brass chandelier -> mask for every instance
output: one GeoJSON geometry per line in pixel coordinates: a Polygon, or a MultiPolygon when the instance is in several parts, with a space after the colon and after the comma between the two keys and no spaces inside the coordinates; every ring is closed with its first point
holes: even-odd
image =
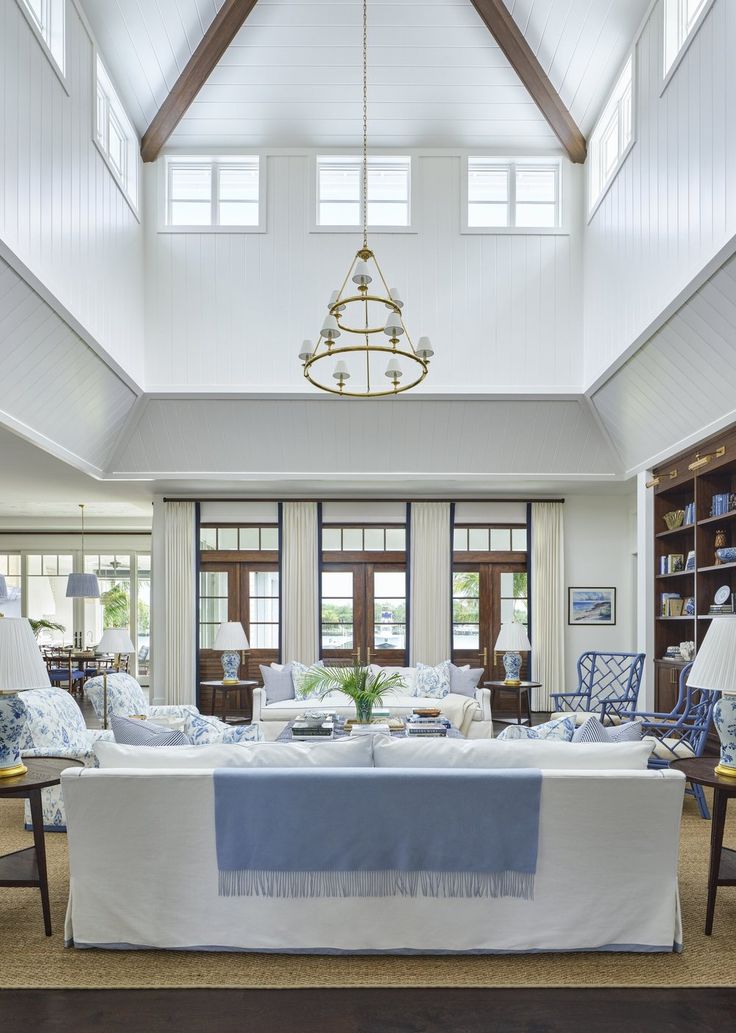
{"type": "Polygon", "coordinates": [[[361,398],[389,396],[408,391],[420,384],[427,375],[433,351],[428,337],[420,337],[415,348],[402,317],[403,302],[397,288],[389,288],[374,253],[368,246],[367,219],[368,169],[367,152],[367,0],[363,0],[363,135],[362,158],[362,220],[363,244],[356,254],[340,289],[332,292],[327,307],[328,311],[315,346],[310,339],[303,342],[299,355],[305,377],[317,388],[339,396],[361,398]]]}

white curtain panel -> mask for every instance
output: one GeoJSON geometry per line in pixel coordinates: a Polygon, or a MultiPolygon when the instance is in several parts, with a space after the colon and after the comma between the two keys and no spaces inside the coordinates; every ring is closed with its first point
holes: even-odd
{"type": "Polygon", "coordinates": [[[532,709],[536,711],[550,710],[550,693],[564,691],[565,664],[564,649],[565,617],[563,518],[563,504],[556,502],[532,503],[532,550],[531,573],[532,611],[532,667],[534,680],[542,683],[542,688],[533,690],[532,709]]]}
{"type": "Polygon", "coordinates": [[[445,502],[411,503],[410,600],[410,655],[412,664],[421,663],[435,665],[450,658],[451,645],[451,615],[450,610],[451,580],[450,504],[445,502]]]}
{"type": "Polygon", "coordinates": [[[165,648],[164,666],[165,678],[164,695],[168,704],[194,704],[196,697],[196,650],[197,646],[195,573],[196,565],[195,503],[172,501],[164,503],[164,579],[165,648]]]}
{"type": "Polygon", "coordinates": [[[297,661],[308,664],[315,662],[319,655],[319,624],[318,603],[319,597],[318,530],[318,508],[315,502],[285,502],[282,511],[282,617],[283,621],[282,638],[284,662],[297,661]]]}

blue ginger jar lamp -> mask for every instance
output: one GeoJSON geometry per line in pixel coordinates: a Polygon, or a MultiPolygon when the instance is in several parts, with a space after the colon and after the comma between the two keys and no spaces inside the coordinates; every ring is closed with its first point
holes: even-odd
{"type": "Polygon", "coordinates": [[[20,752],[21,737],[26,721],[26,711],[20,695],[23,691],[34,688],[50,688],[48,673],[30,624],[26,618],[5,618],[0,613],[0,779],[21,775],[27,770],[21,759],[20,752]]]}
{"type": "Polygon", "coordinates": [[[524,626],[514,620],[502,624],[500,633],[495,643],[495,651],[504,651],[503,662],[506,675],[505,684],[511,686],[518,686],[520,682],[520,672],[522,661],[521,653],[531,651],[531,646],[524,626]]]}
{"type": "Polygon", "coordinates": [[[696,656],[687,679],[688,686],[719,692],[721,696],[714,709],[714,723],[721,742],[720,761],[714,770],[719,776],[736,779],[736,616],[730,617],[717,617],[713,619],[696,656]]]}
{"type": "Polygon", "coordinates": [[[222,683],[225,685],[238,683],[242,651],[250,648],[243,626],[240,622],[226,622],[221,624],[218,630],[213,647],[214,651],[222,651],[222,659],[223,674],[222,683]]]}

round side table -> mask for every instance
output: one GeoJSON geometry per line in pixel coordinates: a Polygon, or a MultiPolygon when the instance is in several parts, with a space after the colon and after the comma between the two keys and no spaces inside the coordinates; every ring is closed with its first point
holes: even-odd
{"type": "Polygon", "coordinates": [[[706,936],[712,934],[717,888],[721,886],[736,886],[736,850],[722,847],[728,800],[736,796],[736,778],[726,778],[715,773],[716,758],[694,758],[675,761],[670,764],[671,769],[681,771],[689,782],[712,788],[714,793],[711,826],[711,839],[705,931],[706,936]]]}
{"type": "Polygon", "coordinates": [[[530,727],[532,725],[531,708],[530,701],[532,688],[541,688],[541,683],[533,681],[522,681],[517,685],[509,685],[503,680],[483,682],[484,686],[491,690],[491,701],[492,719],[507,724],[513,724],[514,720],[494,717],[493,709],[497,692],[504,692],[516,695],[516,724],[527,722],[530,727]],[[522,698],[525,694],[526,698],[526,717],[522,717],[522,698]]]}
{"type": "Polygon", "coordinates": [[[0,887],[36,887],[40,889],[45,932],[47,936],[52,936],[41,793],[43,789],[59,784],[62,771],[70,767],[84,766],[81,761],[49,757],[24,760],[27,770],[23,775],[0,779],[0,799],[11,798],[27,798],[30,802],[34,846],[0,856],[0,887]]]}
{"type": "MultiPolygon", "coordinates": [[[[221,719],[227,722],[227,715],[230,692],[237,691],[250,688],[251,689],[259,684],[256,680],[240,680],[236,682],[225,684],[220,680],[208,680],[200,683],[200,688],[209,688],[212,692],[212,702],[210,710],[211,715],[214,716],[216,712],[217,702],[217,694],[221,692],[222,700],[221,719]]],[[[251,714],[252,716],[252,697],[249,692],[251,714]]]]}

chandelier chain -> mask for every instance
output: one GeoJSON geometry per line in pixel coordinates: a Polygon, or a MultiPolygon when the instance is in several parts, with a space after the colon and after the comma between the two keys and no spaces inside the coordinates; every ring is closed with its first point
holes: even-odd
{"type": "Polygon", "coordinates": [[[367,136],[368,132],[367,109],[367,0],[363,0],[363,38],[362,42],[363,54],[363,164],[362,175],[363,185],[362,210],[363,232],[363,247],[367,250],[367,201],[368,181],[367,158],[367,136]]]}

